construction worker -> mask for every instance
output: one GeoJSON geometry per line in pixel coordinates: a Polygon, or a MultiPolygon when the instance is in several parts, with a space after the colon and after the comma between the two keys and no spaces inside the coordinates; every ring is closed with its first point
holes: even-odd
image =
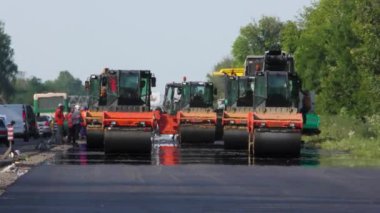
{"type": "Polygon", "coordinates": [[[262,71],[261,70],[261,66],[258,62],[255,66],[255,68],[256,72],[262,71]]]}
{"type": "Polygon", "coordinates": [[[56,140],[58,144],[63,144],[63,130],[64,120],[65,120],[63,112],[64,110],[64,106],[60,103],[57,108],[55,112],[55,121],[57,125],[57,131],[56,140]]]}
{"type": "Polygon", "coordinates": [[[311,97],[309,91],[302,91],[303,95],[302,101],[302,105],[301,112],[304,113],[308,113],[311,109],[312,108],[311,97]]]}
{"type": "Polygon", "coordinates": [[[309,91],[302,91],[303,96],[302,103],[302,107],[300,111],[301,111],[303,119],[303,123],[306,123],[306,114],[310,111],[312,107],[311,98],[309,91]]]}
{"type": "Polygon", "coordinates": [[[203,107],[201,106],[205,105],[203,97],[204,95],[203,96],[203,92],[202,90],[198,90],[194,96],[192,97],[191,101],[191,105],[194,107],[203,107]]]}
{"type": "Polygon", "coordinates": [[[74,109],[69,107],[68,109],[69,113],[66,116],[67,123],[68,127],[68,137],[67,142],[70,143],[73,141],[75,141],[75,139],[73,139],[73,138],[75,134],[73,127],[72,117],[74,109]]]}
{"type": "Polygon", "coordinates": [[[73,137],[72,135],[73,141],[73,145],[76,146],[78,145],[75,140],[79,138],[79,133],[81,122],[81,115],[79,109],[80,111],[80,107],[79,105],[75,105],[75,107],[73,111],[72,112],[72,125],[73,131],[72,129],[73,137]]]}
{"type": "Polygon", "coordinates": [[[252,90],[249,90],[245,91],[245,92],[244,96],[238,99],[237,104],[239,106],[252,106],[253,104],[253,92],[252,90]]]}

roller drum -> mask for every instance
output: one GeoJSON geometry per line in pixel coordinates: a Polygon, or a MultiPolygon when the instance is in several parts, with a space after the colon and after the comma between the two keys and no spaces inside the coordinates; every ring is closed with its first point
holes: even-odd
{"type": "Polygon", "coordinates": [[[215,127],[209,127],[189,126],[181,126],[180,129],[180,135],[179,135],[181,144],[182,143],[213,143],[215,140],[215,127]]]}
{"type": "Polygon", "coordinates": [[[286,133],[282,132],[255,132],[254,138],[254,152],[255,156],[268,157],[297,157],[300,155],[301,145],[301,133],[297,132],[286,133]]]}
{"type": "Polygon", "coordinates": [[[87,138],[86,136],[87,148],[90,149],[103,149],[104,145],[103,143],[104,141],[104,132],[103,128],[87,128],[87,138]]]}
{"type": "Polygon", "coordinates": [[[224,145],[224,149],[233,149],[238,150],[236,149],[244,150],[248,150],[248,138],[249,132],[248,134],[247,130],[239,129],[226,129],[225,128],[223,137],[224,145]]]}
{"type": "Polygon", "coordinates": [[[141,153],[151,153],[152,145],[151,138],[153,133],[138,130],[134,130],[106,129],[104,133],[104,149],[105,153],[126,153],[130,154],[141,153]]]}

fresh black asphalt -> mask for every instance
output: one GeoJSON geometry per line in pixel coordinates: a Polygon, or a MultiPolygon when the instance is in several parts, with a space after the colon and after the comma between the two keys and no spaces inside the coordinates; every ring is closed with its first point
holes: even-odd
{"type": "Polygon", "coordinates": [[[231,165],[206,165],[202,164],[167,166],[111,164],[77,165],[45,164],[35,168],[23,176],[0,197],[0,212],[79,212],[83,213],[90,212],[380,212],[380,169],[348,168],[315,168],[296,166],[253,166],[231,165]]]}

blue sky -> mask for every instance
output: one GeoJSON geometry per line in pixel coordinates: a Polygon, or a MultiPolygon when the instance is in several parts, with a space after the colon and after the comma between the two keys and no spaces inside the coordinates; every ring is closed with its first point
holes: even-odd
{"type": "Polygon", "coordinates": [[[276,16],[283,20],[295,20],[296,16],[301,12],[304,6],[310,6],[313,0],[201,0],[182,1],[176,0],[141,0],[137,1],[123,0],[67,0],[63,1],[49,0],[0,0],[0,20],[5,23],[5,31],[12,37],[12,46],[15,52],[15,61],[21,71],[26,71],[28,76],[35,76],[43,80],[56,79],[60,70],[68,70],[75,76],[84,81],[90,74],[98,73],[105,67],[117,69],[150,69],[157,77],[158,86],[156,90],[162,91],[167,82],[180,81],[183,76],[187,76],[188,80],[205,80],[205,76],[220,59],[230,54],[232,43],[239,33],[240,27],[254,20],[259,20],[263,15],[276,16]]]}

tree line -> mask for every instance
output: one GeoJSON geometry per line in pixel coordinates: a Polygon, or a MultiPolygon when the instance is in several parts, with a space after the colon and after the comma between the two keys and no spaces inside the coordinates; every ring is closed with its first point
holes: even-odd
{"type": "Polygon", "coordinates": [[[304,89],[317,91],[317,112],[328,114],[336,114],[347,113],[356,116],[364,116],[379,113],[380,105],[380,27],[380,0],[321,0],[306,8],[299,15],[297,20],[282,22],[276,17],[265,16],[242,27],[238,36],[232,44],[231,56],[225,57],[214,66],[214,71],[222,68],[237,67],[242,66],[247,55],[261,55],[274,45],[280,45],[282,49],[294,55],[297,71],[303,81],[304,89]]]}
{"type": "Polygon", "coordinates": [[[55,80],[48,80],[44,82],[40,79],[36,77],[26,78],[16,78],[14,88],[15,93],[12,96],[9,101],[11,103],[22,103],[33,104],[33,93],[60,92],[64,92],[70,95],[84,95],[85,93],[84,87],[81,80],[73,77],[69,71],[61,71],[58,76],[55,80]]]}
{"type": "Polygon", "coordinates": [[[56,79],[43,82],[40,78],[34,77],[26,78],[18,76],[18,68],[13,59],[14,51],[11,47],[11,37],[4,32],[4,23],[0,22],[0,103],[18,103],[33,104],[33,93],[56,92],[65,92],[71,95],[82,95],[85,93],[83,84],[80,79],[76,78],[68,71],[61,71],[56,79]]]}

